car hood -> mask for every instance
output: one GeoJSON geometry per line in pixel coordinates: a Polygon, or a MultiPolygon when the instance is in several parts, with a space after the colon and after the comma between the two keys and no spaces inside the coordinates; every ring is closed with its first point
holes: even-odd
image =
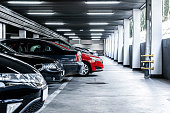
{"type": "Polygon", "coordinates": [[[33,67],[25,62],[22,61],[13,57],[9,56],[5,54],[0,53],[0,73],[19,73],[17,74],[21,73],[23,74],[34,73],[38,73],[38,71],[33,67]]]}
{"type": "Polygon", "coordinates": [[[37,56],[33,55],[29,55],[23,54],[15,53],[10,55],[21,60],[31,65],[41,64],[50,63],[54,63],[54,60],[44,57],[37,56]]]}

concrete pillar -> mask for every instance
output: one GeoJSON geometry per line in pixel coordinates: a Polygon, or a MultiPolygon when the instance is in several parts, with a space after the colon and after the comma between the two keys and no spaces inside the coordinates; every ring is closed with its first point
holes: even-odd
{"type": "Polygon", "coordinates": [[[112,44],[112,53],[111,58],[115,59],[114,58],[114,33],[111,34],[112,44]]]}
{"type": "Polygon", "coordinates": [[[0,23],[0,40],[2,40],[6,39],[6,25],[2,23],[0,23]]]}
{"type": "Polygon", "coordinates": [[[106,38],[106,56],[108,56],[108,38],[106,38]]]}
{"type": "Polygon", "coordinates": [[[33,34],[33,38],[39,38],[39,35],[37,34],[33,34]]]}
{"type": "Polygon", "coordinates": [[[110,52],[109,56],[111,59],[112,55],[112,39],[111,35],[109,37],[110,41],[110,45],[109,49],[110,47],[110,52]]]}
{"type": "Polygon", "coordinates": [[[104,56],[106,56],[106,39],[104,39],[104,56]]]}
{"type": "Polygon", "coordinates": [[[124,19],[124,47],[123,60],[123,65],[125,66],[129,66],[130,65],[129,60],[129,47],[130,33],[130,27],[129,23],[130,23],[129,19],[124,19]]]}
{"type": "Polygon", "coordinates": [[[115,30],[114,33],[115,34],[114,37],[114,60],[117,61],[118,59],[118,30],[115,30]]]}
{"type": "Polygon", "coordinates": [[[140,16],[141,10],[139,9],[133,9],[133,40],[132,47],[133,47],[132,51],[133,49],[132,54],[132,68],[135,69],[139,69],[140,67],[140,27],[141,29],[140,24],[140,16]]]}
{"type": "Polygon", "coordinates": [[[154,70],[151,70],[151,75],[162,75],[162,44],[161,46],[162,42],[162,0],[152,0],[151,3],[151,35],[152,39],[151,46],[151,54],[155,54],[153,55],[155,56],[150,59],[155,61],[151,65],[151,67],[154,67],[154,70]]]}
{"type": "Polygon", "coordinates": [[[26,30],[19,30],[19,38],[26,38],[26,30]]]}
{"type": "Polygon", "coordinates": [[[118,63],[123,63],[123,27],[124,26],[120,25],[118,27],[118,37],[119,35],[118,44],[118,63]]]}

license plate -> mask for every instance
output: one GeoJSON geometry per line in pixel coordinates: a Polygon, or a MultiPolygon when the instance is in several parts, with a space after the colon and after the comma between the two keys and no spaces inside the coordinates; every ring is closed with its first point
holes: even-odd
{"type": "Polygon", "coordinates": [[[48,86],[47,88],[43,90],[42,96],[42,100],[45,101],[48,96],[48,86]]]}

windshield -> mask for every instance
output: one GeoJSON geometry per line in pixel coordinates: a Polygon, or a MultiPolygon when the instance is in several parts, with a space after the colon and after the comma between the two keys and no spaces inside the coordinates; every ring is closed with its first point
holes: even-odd
{"type": "Polygon", "coordinates": [[[17,53],[12,49],[10,48],[5,46],[2,44],[0,44],[0,53],[6,53],[4,54],[11,53],[17,53]]]}

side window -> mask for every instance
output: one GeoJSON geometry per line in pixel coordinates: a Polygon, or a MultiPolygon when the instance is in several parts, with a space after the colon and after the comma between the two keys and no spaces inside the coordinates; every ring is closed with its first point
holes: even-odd
{"type": "Polygon", "coordinates": [[[21,52],[27,52],[27,48],[26,43],[23,43],[21,42],[18,48],[18,51],[21,52]]]}
{"type": "Polygon", "coordinates": [[[47,45],[45,47],[45,52],[51,52],[52,51],[52,47],[47,45]]]}
{"type": "Polygon", "coordinates": [[[27,48],[28,46],[28,52],[43,52],[43,46],[40,44],[32,43],[28,43],[27,48]]]}
{"type": "Polygon", "coordinates": [[[4,43],[3,44],[9,47],[18,52],[18,44],[14,42],[15,43],[6,42],[4,43]]]}

